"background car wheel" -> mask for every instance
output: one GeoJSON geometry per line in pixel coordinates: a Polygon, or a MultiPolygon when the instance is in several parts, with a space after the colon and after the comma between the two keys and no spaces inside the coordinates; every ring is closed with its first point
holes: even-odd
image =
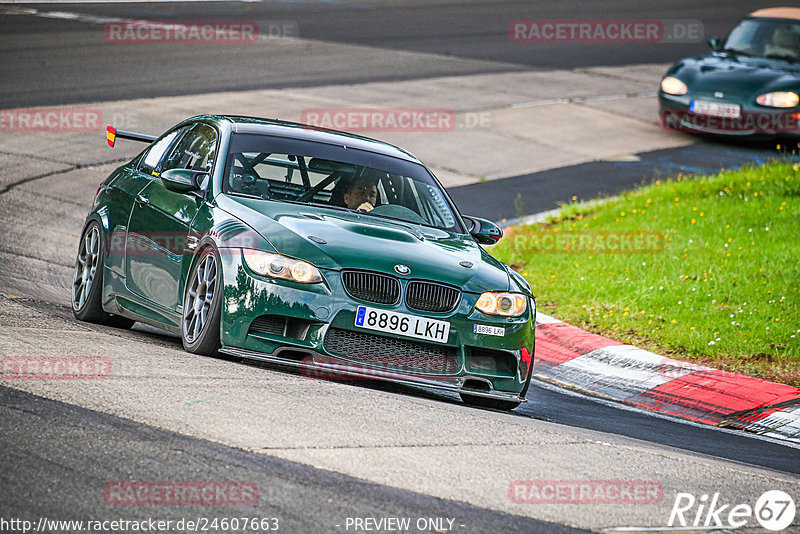
{"type": "Polygon", "coordinates": [[[512,410],[520,405],[521,402],[496,399],[472,395],[461,393],[460,396],[463,402],[468,405],[476,407],[508,411],[512,410]]]}
{"type": "Polygon", "coordinates": [[[194,268],[187,284],[184,298],[182,328],[182,339],[185,350],[192,353],[206,355],[213,355],[220,348],[220,318],[222,287],[221,280],[220,263],[213,249],[209,248],[203,251],[194,268]]]}
{"type": "Polygon", "coordinates": [[[85,229],[81,238],[76,259],[72,290],[72,307],[74,316],[79,320],[123,328],[129,328],[136,322],[127,318],[106,313],[102,307],[103,266],[104,246],[100,225],[92,221],[85,229]]]}

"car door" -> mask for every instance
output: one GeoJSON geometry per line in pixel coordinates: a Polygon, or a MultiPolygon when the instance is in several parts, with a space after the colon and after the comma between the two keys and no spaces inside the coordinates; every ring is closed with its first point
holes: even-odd
{"type": "Polygon", "coordinates": [[[152,180],[151,169],[156,168],[167,152],[175,141],[186,129],[176,129],[166,133],[148,147],[135,166],[124,166],[118,169],[116,178],[111,182],[107,192],[109,209],[108,214],[109,226],[107,267],[111,270],[112,279],[124,282],[126,267],[126,254],[125,249],[130,215],[137,196],[152,180]]]}
{"type": "Polygon", "coordinates": [[[214,128],[204,123],[198,123],[184,131],[173,147],[155,168],[150,169],[152,178],[149,184],[137,195],[128,226],[128,241],[126,245],[126,282],[130,290],[140,296],[150,309],[167,316],[170,322],[177,324],[177,315],[182,305],[182,296],[180,292],[183,255],[192,251],[187,249],[187,240],[191,223],[203,200],[200,195],[176,193],[167,189],[158,177],[164,172],[171,169],[187,169],[211,173],[216,157],[218,134],[214,128]]]}

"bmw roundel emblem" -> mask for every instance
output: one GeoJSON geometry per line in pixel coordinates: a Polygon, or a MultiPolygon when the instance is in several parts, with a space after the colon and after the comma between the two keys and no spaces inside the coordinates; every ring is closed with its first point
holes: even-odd
{"type": "Polygon", "coordinates": [[[404,265],[400,264],[394,266],[394,270],[399,274],[404,275],[406,275],[410,273],[410,268],[404,265]]]}

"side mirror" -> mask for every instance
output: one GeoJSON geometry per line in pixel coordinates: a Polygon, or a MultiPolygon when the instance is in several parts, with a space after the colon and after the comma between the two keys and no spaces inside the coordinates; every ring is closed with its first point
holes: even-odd
{"type": "Polygon", "coordinates": [[[470,233],[477,242],[481,244],[492,245],[498,242],[503,237],[503,232],[501,228],[492,222],[484,219],[469,216],[465,216],[466,221],[472,225],[469,231],[470,233]]]}
{"type": "Polygon", "coordinates": [[[170,169],[162,173],[160,177],[163,184],[169,191],[180,193],[188,193],[197,191],[201,189],[199,178],[208,173],[200,171],[196,171],[185,169],[170,169]]]}
{"type": "Polygon", "coordinates": [[[718,37],[713,37],[708,40],[708,43],[710,47],[713,51],[721,51],[723,47],[723,40],[718,37]]]}

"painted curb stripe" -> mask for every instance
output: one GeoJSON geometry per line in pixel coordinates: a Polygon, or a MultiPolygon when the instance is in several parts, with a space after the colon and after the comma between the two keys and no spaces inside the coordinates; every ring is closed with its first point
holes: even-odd
{"type": "Polygon", "coordinates": [[[534,362],[534,373],[538,374],[550,368],[557,366],[582,355],[603,347],[622,344],[618,342],[586,331],[565,323],[551,323],[549,324],[541,324],[536,327],[536,350],[534,362]]]}
{"type": "Polygon", "coordinates": [[[554,368],[543,370],[540,375],[598,395],[615,399],[625,400],[658,387],[675,379],[675,373],[692,373],[689,369],[683,370],[672,366],[664,365],[665,357],[628,345],[618,345],[601,348],[570,360],[554,368]]]}
{"type": "Polygon", "coordinates": [[[746,412],[723,422],[723,426],[748,431],[779,438],[800,441],[800,397],[787,402],[779,403],[763,409],[759,409],[754,412],[746,412]]]}
{"type": "Polygon", "coordinates": [[[731,415],[737,412],[752,410],[800,397],[800,392],[797,388],[760,379],[717,370],[709,369],[688,374],[643,393],[636,398],[627,400],[643,407],[651,407],[698,421],[713,424],[721,423],[731,415]]]}
{"type": "Polygon", "coordinates": [[[699,422],[744,430],[782,439],[800,441],[800,388],[675,360],[603,337],[562,322],[547,322],[536,326],[536,348],[534,374],[541,378],[590,393],[647,409],[699,422]]]}

